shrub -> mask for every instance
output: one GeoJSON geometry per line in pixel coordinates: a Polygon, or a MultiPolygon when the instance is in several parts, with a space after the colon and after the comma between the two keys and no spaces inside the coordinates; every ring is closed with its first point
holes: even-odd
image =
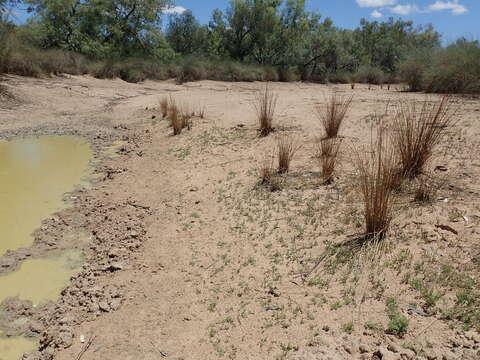
{"type": "Polygon", "coordinates": [[[353,78],[354,78],[351,73],[344,71],[339,71],[328,76],[328,81],[332,83],[346,84],[351,83],[353,78]]]}
{"type": "Polygon", "coordinates": [[[183,65],[177,77],[177,81],[180,85],[186,82],[197,81],[207,79],[208,75],[206,67],[204,63],[200,61],[195,61],[188,58],[183,65]]]}
{"type": "Polygon", "coordinates": [[[364,206],[365,230],[365,239],[369,239],[373,238],[382,239],[388,230],[390,224],[393,199],[393,185],[396,181],[398,172],[396,166],[396,161],[394,148],[386,135],[386,128],[379,118],[375,138],[372,138],[369,148],[365,149],[357,149],[354,153],[354,165],[357,171],[360,189],[364,206]]]}
{"type": "Polygon", "coordinates": [[[321,170],[321,174],[324,184],[329,184],[333,182],[333,175],[337,164],[338,156],[341,145],[341,140],[334,138],[329,139],[320,139],[317,144],[317,158],[319,159],[321,170]]]}
{"type": "Polygon", "coordinates": [[[277,145],[278,163],[278,167],[277,171],[280,175],[288,172],[290,168],[290,164],[293,158],[300,147],[296,138],[287,134],[282,134],[277,136],[277,145]]]}
{"type": "Polygon", "coordinates": [[[412,179],[421,174],[425,166],[432,156],[435,148],[441,140],[447,128],[453,124],[454,111],[449,96],[444,96],[440,101],[434,102],[424,101],[419,107],[416,102],[410,102],[404,101],[397,104],[395,113],[392,124],[393,136],[393,142],[399,157],[401,168],[401,174],[404,178],[408,178],[412,179]]]}
{"type": "Polygon", "coordinates": [[[376,84],[383,84],[385,79],[385,73],[379,68],[369,65],[363,65],[359,67],[359,68],[353,78],[357,82],[361,83],[376,84]]]}
{"type": "Polygon", "coordinates": [[[423,89],[424,85],[424,74],[427,67],[428,62],[428,58],[431,58],[432,53],[421,52],[417,52],[409,56],[403,61],[398,65],[398,72],[400,79],[404,82],[408,84],[410,91],[419,91],[423,89]]]}
{"type": "Polygon", "coordinates": [[[467,41],[462,39],[444,49],[438,50],[433,57],[427,60],[427,65],[424,74],[425,83],[424,88],[426,91],[438,93],[480,93],[480,45],[478,41],[467,41]]]}
{"type": "Polygon", "coordinates": [[[318,117],[324,129],[326,139],[327,138],[332,138],[337,137],[342,123],[351,104],[354,96],[340,96],[336,94],[338,93],[333,93],[325,107],[317,107],[317,113],[318,117]]]}
{"type": "Polygon", "coordinates": [[[268,83],[267,82],[264,91],[259,91],[254,101],[254,107],[256,111],[257,115],[257,120],[259,127],[260,136],[266,136],[274,130],[273,123],[278,96],[270,91],[268,83]]]}
{"type": "Polygon", "coordinates": [[[279,81],[284,82],[288,82],[299,81],[301,78],[297,68],[292,66],[283,66],[278,68],[278,77],[279,81]]]}

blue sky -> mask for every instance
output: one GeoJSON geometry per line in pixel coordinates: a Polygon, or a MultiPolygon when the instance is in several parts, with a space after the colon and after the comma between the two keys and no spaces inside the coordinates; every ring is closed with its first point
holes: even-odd
{"type": "MultiPolygon", "coordinates": [[[[406,20],[412,20],[417,24],[423,24],[432,23],[438,31],[442,33],[446,42],[451,42],[460,36],[464,36],[470,39],[480,39],[480,0],[306,0],[307,7],[333,19],[336,25],[345,28],[355,28],[362,17],[372,20],[379,20],[386,19],[390,16],[399,17],[406,20]]],[[[227,8],[228,0],[177,0],[176,5],[181,8],[190,9],[201,22],[207,23],[213,9],[218,8],[223,9],[227,8]]]]}
{"type": "MultiPolygon", "coordinates": [[[[408,20],[412,20],[417,24],[425,24],[432,23],[438,31],[442,33],[444,42],[449,43],[462,36],[472,39],[480,40],[480,0],[306,0],[308,9],[318,11],[324,16],[331,17],[337,26],[345,28],[355,28],[362,17],[372,20],[384,20],[391,16],[408,20]]],[[[189,9],[203,23],[208,23],[212,10],[216,8],[225,9],[228,4],[229,0],[176,0],[177,8],[169,10],[175,12],[189,9]]],[[[21,11],[17,11],[17,21],[21,22],[27,16],[21,11]]]]}

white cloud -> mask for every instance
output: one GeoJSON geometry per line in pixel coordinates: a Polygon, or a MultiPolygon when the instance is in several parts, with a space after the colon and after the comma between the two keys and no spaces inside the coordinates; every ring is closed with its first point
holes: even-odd
{"type": "Polygon", "coordinates": [[[390,11],[395,14],[402,15],[407,15],[421,12],[421,11],[417,5],[407,4],[405,5],[398,5],[394,7],[390,8],[390,11]]]}
{"type": "Polygon", "coordinates": [[[446,1],[438,0],[430,5],[424,8],[420,8],[414,4],[400,4],[388,9],[393,13],[399,15],[409,15],[417,13],[428,13],[448,10],[454,15],[460,15],[468,12],[468,9],[464,6],[460,4],[458,0],[446,1]]]}
{"type": "Polygon", "coordinates": [[[379,18],[383,17],[383,14],[377,10],[374,10],[371,14],[372,17],[375,18],[379,18]]]}
{"type": "Polygon", "coordinates": [[[452,14],[456,15],[460,15],[465,13],[469,10],[464,6],[460,4],[458,0],[454,0],[452,1],[437,1],[434,3],[428,6],[426,10],[430,12],[447,10],[451,10],[452,14]]]}
{"type": "Polygon", "coordinates": [[[164,14],[173,15],[177,14],[175,15],[183,14],[187,9],[181,6],[173,6],[166,9],[165,8],[163,12],[164,14]]]}
{"type": "Polygon", "coordinates": [[[356,0],[357,4],[361,7],[380,7],[389,6],[393,5],[397,3],[397,0],[356,0]]]}

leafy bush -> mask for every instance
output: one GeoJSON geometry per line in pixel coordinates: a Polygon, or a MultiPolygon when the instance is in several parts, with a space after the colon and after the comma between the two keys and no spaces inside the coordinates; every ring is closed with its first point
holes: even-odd
{"type": "Polygon", "coordinates": [[[403,61],[398,64],[398,71],[400,78],[403,82],[407,83],[410,91],[419,91],[423,89],[424,81],[424,74],[427,67],[428,61],[427,59],[432,55],[425,52],[417,52],[410,55],[403,61]]]}
{"type": "Polygon", "coordinates": [[[424,82],[425,80],[424,90],[437,93],[480,93],[480,43],[477,41],[458,40],[456,43],[438,51],[434,54],[433,58],[426,60],[428,65],[424,73],[424,82]]]}
{"type": "Polygon", "coordinates": [[[361,65],[354,76],[354,80],[359,83],[378,84],[383,84],[386,77],[384,72],[379,68],[369,65],[361,65]]]}

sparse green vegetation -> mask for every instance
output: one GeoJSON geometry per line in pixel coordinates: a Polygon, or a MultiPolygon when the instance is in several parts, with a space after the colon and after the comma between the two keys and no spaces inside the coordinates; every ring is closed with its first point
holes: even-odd
{"type": "Polygon", "coordinates": [[[401,337],[406,333],[409,325],[409,322],[407,318],[399,312],[398,305],[394,298],[387,298],[386,303],[386,308],[387,314],[390,320],[386,331],[401,337]]]}

